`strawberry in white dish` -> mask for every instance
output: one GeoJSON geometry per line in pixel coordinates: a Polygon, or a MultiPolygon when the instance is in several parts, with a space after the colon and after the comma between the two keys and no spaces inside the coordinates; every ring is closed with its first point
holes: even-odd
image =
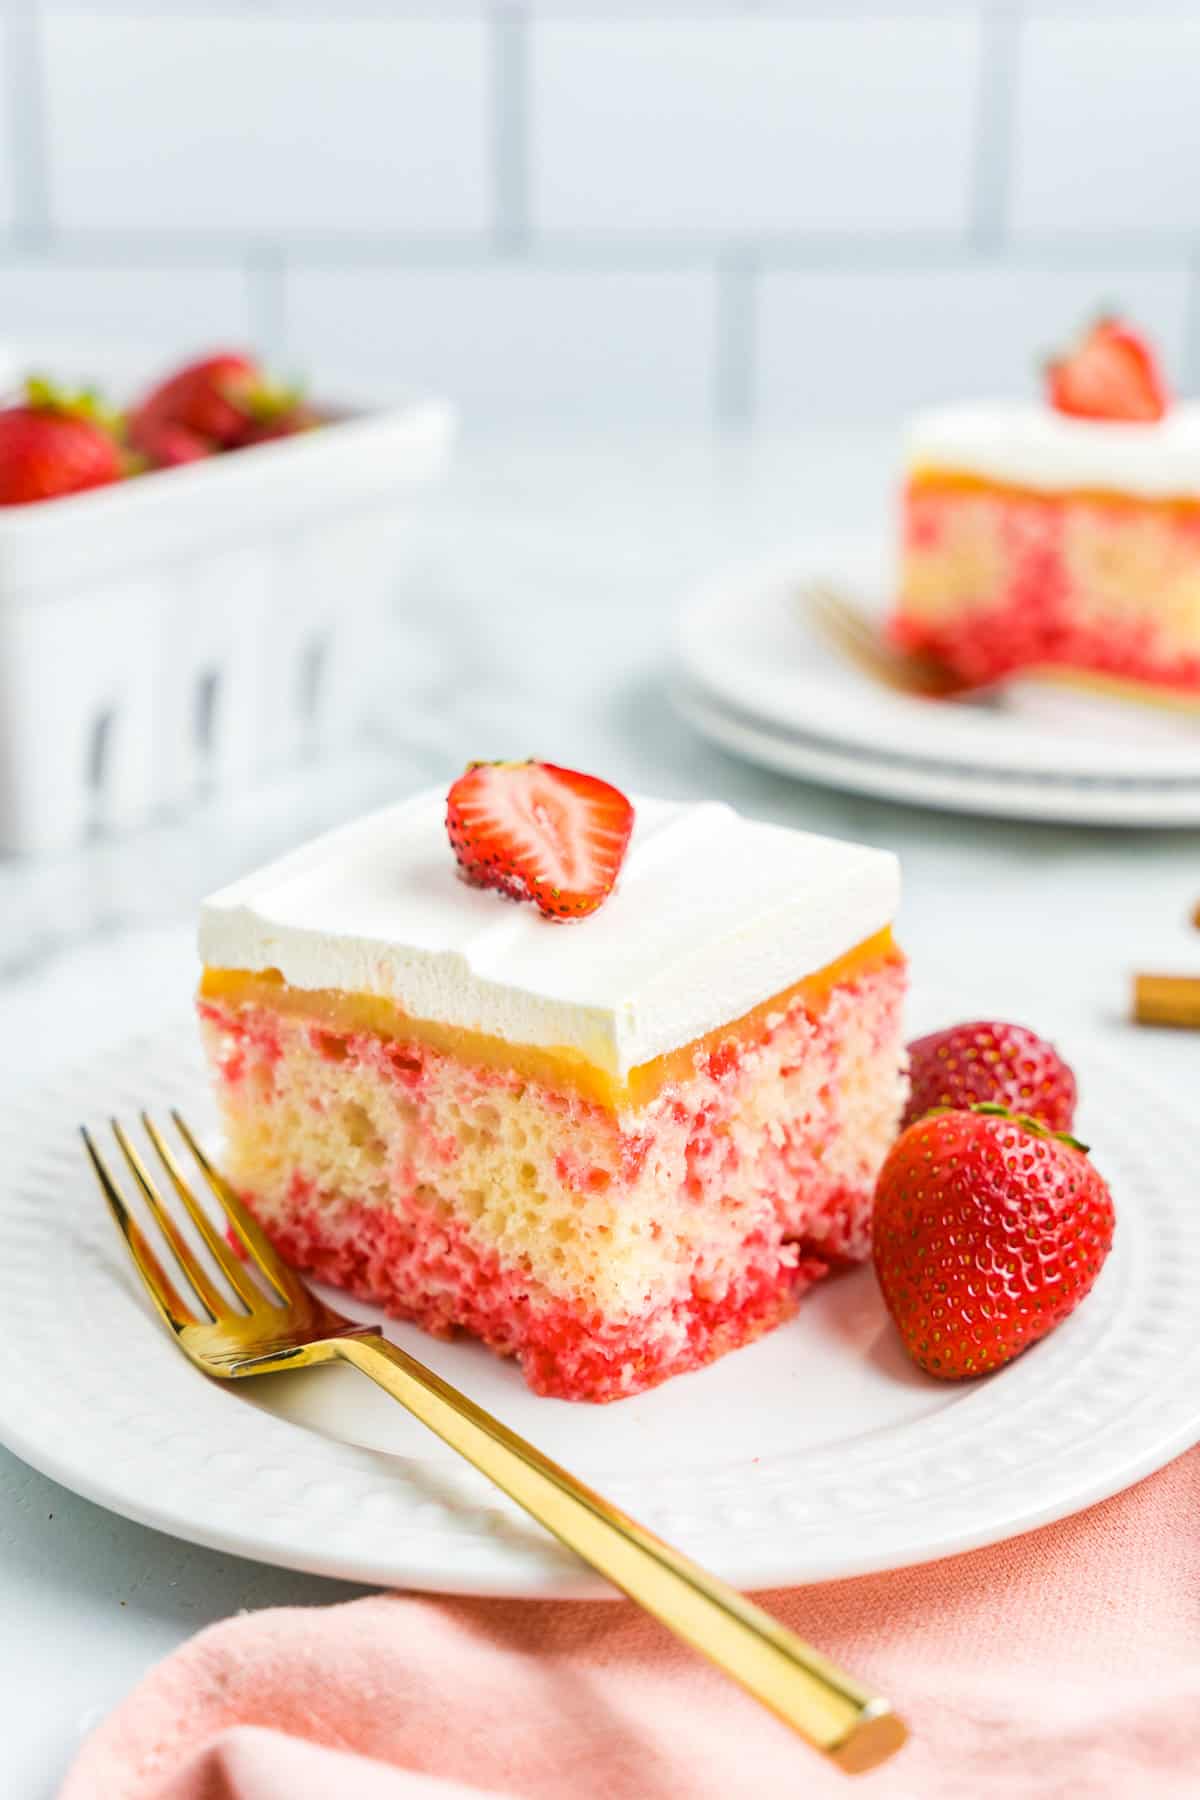
{"type": "Polygon", "coordinates": [[[153,467],[174,466],[305,430],[318,422],[316,414],[303,402],[297,390],[272,382],[254,357],[239,351],[220,351],[189,362],[158,383],[130,412],[126,426],[129,445],[153,467]]]}
{"type": "Polygon", "coordinates": [[[71,495],[119,481],[125,473],[121,451],[113,429],[113,420],[91,392],[70,394],[39,378],[30,378],[22,404],[0,409],[0,505],[22,505],[71,495]]]}

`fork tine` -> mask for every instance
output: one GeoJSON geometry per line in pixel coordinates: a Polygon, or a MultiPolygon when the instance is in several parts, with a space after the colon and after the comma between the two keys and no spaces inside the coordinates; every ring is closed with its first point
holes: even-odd
{"type": "Polygon", "coordinates": [[[114,1136],[123,1154],[146,1204],[182,1271],[206,1310],[214,1321],[232,1316],[232,1310],[227,1299],[217,1289],[203,1266],[187,1242],[174,1218],[165,1207],[141,1156],[116,1118],[110,1121],[114,1136]]]}
{"type": "Polygon", "coordinates": [[[284,1302],[293,1302],[298,1298],[307,1298],[307,1290],[279,1256],[250,1212],[221,1173],[213,1166],[179,1112],[172,1108],[171,1117],[235,1230],[262,1272],[275,1288],[284,1302]]]}
{"type": "Polygon", "coordinates": [[[875,661],[897,668],[904,666],[907,659],[890,645],[874,622],[833,588],[822,583],[815,586],[813,597],[822,619],[848,644],[859,646],[875,661]]]}
{"type": "Polygon", "coordinates": [[[806,584],[802,595],[810,618],[851,661],[880,681],[898,691],[924,698],[954,698],[965,691],[967,684],[936,659],[898,649],[886,640],[873,619],[826,581],[814,580],[806,584]]]}
{"type": "Polygon", "coordinates": [[[810,603],[816,607],[824,617],[839,628],[872,645],[877,641],[877,634],[869,621],[834,588],[824,581],[816,581],[808,584],[807,593],[810,603]]]}
{"type": "Polygon", "coordinates": [[[141,1118],[143,1126],[165,1168],[176,1193],[227,1280],[250,1310],[261,1306],[266,1296],[245,1268],[243,1263],[215,1228],[211,1219],[186,1181],[175,1158],[148,1114],[143,1111],[141,1118]]]}
{"type": "Polygon", "coordinates": [[[805,594],[808,608],[818,627],[846,657],[870,675],[904,691],[913,691],[914,684],[906,678],[899,659],[887,651],[832,591],[815,584],[805,594]]]}
{"type": "Polygon", "coordinates": [[[181,1298],[135,1220],[129,1213],[105,1163],[86,1128],[81,1126],[81,1135],[99,1184],[132,1259],[158,1311],[171,1330],[177,1333],[200,1322],[181,1298]]]}
{"type": "Polygon", "coordinates": [[[812,582],[805,587],[804,597],[807,607],[822,625],[843,641],[861,645],[874,652],[877,647],[877,638],[866,622],[834,589],[821,582],[812,582]]]}

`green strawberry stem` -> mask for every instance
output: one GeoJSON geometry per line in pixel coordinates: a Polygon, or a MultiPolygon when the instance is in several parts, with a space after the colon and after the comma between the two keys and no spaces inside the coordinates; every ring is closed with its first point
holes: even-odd
{"type": "Polygon", "coordinates": [[[305,391],[304,384],[298,381],[277,382],[265,375],[247,385],[232,380],[221,384],[225,397],[257,425],[269,425],[291,413],[302,404],[305,391]]]}
{"type": "MultiPolygon", "coordinates": [[[[1036,1136],[1052,1138],[1085,1154],[1089,1153],[1090,1147],[1068,1133],[1050,1131],[1042,1122],[1027,1114],[1015,1112],[1001,1104],[988,1102],[975,1102],[967,1109],[980,1115],[1000,1117],[1012,1120],[1036,1136]]],[[[940,1112],[954,1110],[949,1108],[933,1109],[940,1112]]]]}
{"type": "Polygon", "coordinates": [[[32,374],[25,379],[24,390],[26,404],[37,410],[82,419],[115,436],[120,436],[123,424],[122,415],[105,401],[97,389],[89,386],[75,391],[68,390],[44,375],[32,374]]]}

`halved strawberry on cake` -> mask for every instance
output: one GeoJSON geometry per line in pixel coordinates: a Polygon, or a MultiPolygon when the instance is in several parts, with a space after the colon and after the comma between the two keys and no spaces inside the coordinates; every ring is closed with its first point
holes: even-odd
{"type": "Polygon", "coordinates": [[[209,900],[202,911],[200,1016],[219,1092],[232,1176],[275,1242],[293,1263],[440,1336],[461,1328],[518,1361],[535,1390],[572,1399],[607,1400],[634,1393],[748,1342],[790,1315],[804,1289],[835,1265],[868,1255],[873,1185],[906,1097],[901,1022],[905,966],[891,936],[899,873],[892,855],[744,819],[723,805],[637,801],[591,776],[529,762],[475,766],[446,794],[430,792],[338,830],[209,900]]]}
{"type": "Polygon", "coordinates": [[[933,655],[971,683],[985,683],[1025,668],[1053,669],[1105,685],[1149,685],[1156,690],[1200,691],[1200,405],[1172,403],[1153,351],[1139,334],[1118,319],[1098,321],[1071,352],[1047,365],[1045,402],[964,404],[917,416],[910,428],[904,496],[901,579],[891,631],[904,648],[933,655]]]}

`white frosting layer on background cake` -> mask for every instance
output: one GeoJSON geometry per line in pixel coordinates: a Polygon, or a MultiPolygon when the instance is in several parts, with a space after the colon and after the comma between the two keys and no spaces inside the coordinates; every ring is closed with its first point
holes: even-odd
{"type": "Polygon", "coordinates": [[[1176,405],[1160,423],[1146,423],[1076,419],[1058,413],[1046,404],[996,402],[958,405],[915,415],[909,428],[905,455],[909,465],[978,475],[995,481],[1048,490],[1097,489],[1128,493],[1147,498],[1200,497],[1200,404],[1176,405]]]}
{"type": "Polygon", "coordinates": [[[460,880],[444,826],[445,796],[441,790],[423,794],[330,833],[207,900],[201,913],[200,952],[207,966],[256,971],[274,968],[294,987],[362,992],[390,997],[409,1015],[487,1033],[513,1043],[570,1048],[618,1076],[737,1018],[889,925],[899,902],[899,865],[892,854],[745,819],[724,805],[635,800],[637,824],[614,894],[588,919],[566,925],[460,880]]]}

